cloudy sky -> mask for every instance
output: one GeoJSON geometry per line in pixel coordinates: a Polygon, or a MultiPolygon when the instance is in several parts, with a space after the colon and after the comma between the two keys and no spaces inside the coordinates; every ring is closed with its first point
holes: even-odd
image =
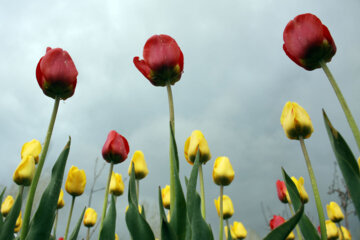
{"type": "MultiPolygon", "coordinates": [[[[330,30],[338,50],[329,66],[343,91],[355,118],[359,123],[360,60],[359,0],[340,1],[332,0],[310,1],[267,0],[187,1],[144,0],[122,1],[111,0],[97,1],[4,1],[0,10],[0,74],[2,89],[0,97],[0,122],[2,162],[0,170],[0,185],[12,187],[12,174],[19,162],[22,144],[34,138],[44,140],[54,100],[44,95],[38,85],[35,76],[36,65],[48,46],[63,48],[69,52],[79,72],[78,83],[74,96],[61,102],[49,152],[42,176],[45,182],[55,160],[70,136],[72,143],[66,171],[74,164],[88,173],[88,183],[84,196],[78,199],[74,217],[78,216],[88,200],[95,160],[102,164],[101,149],[110,130],[114,129],[127,138],[130,145],[129,159],[135,150],[144,151],[150,174],[140,184],[140,201],[149,207],[148,215],[156,220],[157,198],[157,187],[169,184],[168,142],[169,138],[167,94],[165,88],[152,86],[135,68],[132,61],[134,56],[142,56],[142,49],[147,39],[155,34],[168,34],[176,40],[184,54],[184,72],[182,78],[173,88],[175,106],[176,134],[180,156],[180,177],[189,176],[191,168],[181,155],[185,140],[195,128],[201,130],[207,138],[213,158],[204,168],[207,203],[207,218],[217,236],[219,220],[212,200],[218,197],[219,189],[212,181],[211,175],[214,159],[219,156],[228,156],[236,173],[233,183],[224,190],[233,200],[235,211],[232,221],[242,221],[246,228],[255,230],[262,238],[270,231],[266,221],[274,214],[283,214],[287,208],[277,199],[275,183],[281,176],[281,165],[292,175],[305,178],[305,186],[311,198],[305,209],[317,226],[317,216],[309,179],[299,143],[286,138],[279,121],[283,106],[288,101],[296,101],[307,110],[312,119],[315,131],[306,143],[317,179],[324,208],[329,201],[339,199],[326,193],[332,181],[335,161],[323,122],[321,108],[325,109],[334,125],[343,135],[358,157],[359,153],[336,97],[322,70],[307,71],[294,64],[282,50],[282,36],[285,25],[298,14],[310,12],[317,15],[330,30]],[[260,206],[265,208],[265,218],[260,206]]],[[[125,194],[117,200],[118,216],[117,232],[122,239],[129,239],[123,215],[128,200],[125,194]]],[[[65,193],[66,207],[61,211],[58,235],[63,234],[71,197],[65,193]]],[[[92,206],[101,214],[103,194],[101,190],[94,198],[92,206]]],[[[127,176],[129,160],[115,166],[115,171],[127,176]]],[[[351,217],[351,232],[359,236],[358,219],[351,217]]],[[[107,165],[96,186],[104,186],[109,166],[107,165]]],[[[83,228],[81,234],[86,236],[83,228]]]]}

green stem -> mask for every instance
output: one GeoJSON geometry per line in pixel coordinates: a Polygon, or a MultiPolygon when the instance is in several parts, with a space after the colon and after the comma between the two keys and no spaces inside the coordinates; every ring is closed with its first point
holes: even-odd
{"type": "Polygon", "coordinates": [[[87,227],[87,234],[86,239],[89,240],[90,238],[90,227],[87,227]]]}
{"type": "Polygon", "coordinates": [[[220,219],[219,240],[222,240],[223,238],[223,187],[224,186],[220,185],[220,219]]]}
{"type": "Polygon", "coordinates": [[[60,100],[60,98],[56,97],[55,100],[51,117],[46,136],[42,152],[39,161],[35,174],[30,187],[26,204],[23,222],[20,239],[24,240],[28,232],[29,228],[29,224],[31,213],[34,198],[37,186],[41,173],[44,164],[48,149],[55,122],[58,109],[60,100]]]}
{"type": "Polygon", "coordinates": [[[201,212],[204,219],[206,219],[206,212],[205,201],[205,197],[204,184],[203,173],[202,164],[200,164],[199,169],[200,186],[201,198],[201,212]]]}
{"type": "Polygon", "coordinates": [[[337,223],[340,230],[340,235],[341,233],[342,238],[339,238],[345,240],[345,236],[341,227],[341,225],[339,221],[338,223],[337,223]]]}
{"type": "Polygon", "coordinates": [[[55,240],[57,239],[56,236],[57,227],[58,221],[58,210],[57,208],[56,212],[54,226],[53,231],[53,235],[55,240]]]}
{"type": "Polygon", "coordinates": [[[169,107],[170,119],[170,123],[173,129],[173,130],[175,134],[175,127],[174,110],[173,98],[172,93],[171,86],[169,83],[165,86],[167,87],[168,99],[169,107]]]}
{"type": "MultiPolygon", "coordinates": [[[[229,223],[228,219],[226,219],[227,230],[227,234],[226,232],[225,235],[230,233],[231,238],[230,239],[232,239],[230,226],[229,223]]],[[[228,237],[229,238],[229,234],[228,237]]]]}
{"type": "Polygon", "coordinates": [[[320,64],[322,68],[330,82],[332,86],[339,101],[344,112],[350,127],[352,131],[358,147],[360,151],[360,132],[358,127],[354,119],[345,99],[340,89],[337,84],[335,79],[324,61],[321,61],[320,64]]]}
{"type": "Polygon", "coordinates": [[[305,145],[304,140],[301,136],[299,139],[300,143],[303,153],[307,167],[312,187],[315,200],[319,219],[321,234],[321,240],[327,240],[327,236],[326,232],[325,221],[324,213],[318,189],[317,184],[313,170],[311,164],[309,156],[305,145]]]}
{"type": "Polygon", "coordinates": [[[139,181],[140,180],[136,179],[136,194],[138,205],[139,203],[139,181]]]}
{"type": "Polygon", "coordinates": [[[67,240],[68,233],[71,220],[73,209],[75,201],[75,198],[77,197],[73,196],[72,197],[72,201],[69,215],[67,224],[65,233],[64,238],[64,240],[67,240]]]}
{"type": "MultiPolygon", "coordinates": [[[[302,240],[302,237],[301,232],[299,226],[300,225],[296,225],[296,229],[298,237],[299,240],[302,240]]],[[[288,204],[292,217],[293,215],[294,217],[295,212],[294,214],[294,211],[292,207],[292,205],[289,201],[288,204]]]]}
{"type": "Polygon", "coordinates": [[[100,225],[99,236],[99,240],[100,238],[100,236],[101,230],[103,226],[103,222],[106,215],[107,203],[108,203],[109,187],[113,170],[113,166],[114,166],[113,162],[111,162],[108,177],[106,188],[104,199],[102,214],[100,225]]]}

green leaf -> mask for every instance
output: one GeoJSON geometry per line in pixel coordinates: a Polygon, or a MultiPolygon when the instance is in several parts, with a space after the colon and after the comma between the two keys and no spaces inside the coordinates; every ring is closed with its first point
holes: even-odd
{"type": "Polygon", "coordinates": [[[134,165],[134,164],[132,164],[132,169],[129,182],[128,199],[129,207],[126,213],[126,218],[125,218],[128,229],[132,238],[132,239],[153,240],[155,239],[154,235],[149,225],[144,218],[139,212],[138,208],[138,204],[136,196],[135,176],[134,165]]]}
{"type": "MultiPolygon", "coordinates": [[[[1,193],[0,196],[0,205],[3,201],[3,196],[5,192],[6,188],[6,186],[1,193]]],[[[3,223],[3,218],[4,217],[0,216],[0,233],[4,222],[3,223]]]]}
{"type": "Polygon", "coordinates": [[[338,164],[343,176],[351,197],[359,219],[360,221],[360,172],[358,164],[352,152],[346,142],[338,131],[333,127],[324,110],[323,109],[323,114],[325,125],[327,130],[331,145],[336,157],[338,164]]]}
{"type": "Polygon", "coordinates": [[[203,239],[213,239],[213,235],[209,226],[205,221],[201,213],[201,200],[199,195],[196,191],[197,179],[198,175],[198,171],[200,163],[199,160],[200,154],[198,150],[195,160],[191,173],[187,188],[187,210],[188,218],[190,222],[191,226],[192,240],[203,239]]]}
{"type": "Polygon", "coordinates": [[[99,231],[101,231],[100,236],[100,240],[114,240],[115,238],[116,218],[116,203],[115,198],[112,194],[111,198],[111,202],[109,208],[110,209],[106,212],[106,216],[104,220],[102,229],[99,231]]]}
{"type": "Polygon", "coordinates": [[[84,207],[84,208],[81,215],[80,216],[76,225],[71,234],[69,238],[69,240],[77,240],[77,238],[81,225],[83,220],[86,207],[84,207]]]}
{"type": "Polygon", "coordinates": [[[68,142],[59,156],[52,169],[51,179],[41,198],[38,208],[30,224],[29,231],[25,239],[27,240],[49,239],[52,227],[54,222],[58,199],[63,179],[64,172],[66,163],[70,149],[71,140],[70,136],[68,142]]]}
{"type": "Polygon", "coordinates": [[[190,230],[187,229],[187,218],[186,203],[179,176],[179,167],[178,169],[179,164],[177,148],[173,130],[170,123],[170,161],[172,162],[171,166],[173,167],[170,178],[171,178],[170,183],[173,182],[174,186],[170,186],[170,190],[171,196],[170,195],[171,205],[171,219],[170,224],[174,230],[179,240],[184,240],[186,236],[186,232],[190,230]]]}
{"type": "Polygon", "coordinates": [[[164,240],[176,240],[177,238],[170,224],[168,223],[166,215],[163,207],[163,203],[162,198],[160,185],[159,188],[158,194],[159,204],[160,217],[161,229],[161,239],[164,240]]]}
{"type": "Polygon", "coordinates": [[[227,237],[228,235],[227,240],[233,240],[232,235],[231,237],[231,232],[230,228],[226,229],[228,230],[227,237]]]}
{"type": "Polygon", "coordinates": [[[301,218],[303,214],[304,210],[304,205],[302,204],[300,208],[295,214],[294,216],[290,218],[290,219],[273,230],[263,239],[265,240],[285,240],[288,235],[289,235],[301,218]]]}
{"type": "MultiPolygon", "coordinates": [[[[19,188],[19,192],[17,196],[14,204],[4,222],[0,233],[0,240],[12,240],[14,237],[14,230],[16,222],[17,219],[20,213],[22,202],[22,194],[23,190],[19,188]]],[[[23,188],[21,185],[20,188],[23,188]]]]}
{"type": "MultiPolygon", "coordinates": [[[[293,181],[292,180],[283,168],[282,167],[282,172],[285,183],[291,199],[292,204],[294,207],[295,211],[297,211],[301,208],[302,204],[301,200],[300,195],[293,181]]],[[[305,213],[304,213],[300,220],[298,224],[303,235],[305,239],[320,240],[319,234],[318,233],[316,229],[310,220],[305,213]]]]}

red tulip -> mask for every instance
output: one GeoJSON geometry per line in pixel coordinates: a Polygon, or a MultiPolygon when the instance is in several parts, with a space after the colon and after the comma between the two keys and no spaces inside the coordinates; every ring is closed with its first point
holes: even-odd
{"type": "Polygon", "coordinates": [[[139,57],[134,57],[133,61],[137,69],[155,86],[165,86],[169,83],[173,85],[180,80],[183,70],[184,63],[183,54],[181,50],[178,45],[174,39],[167,35],[155,35],[148,39],[144,47],[143,52],[143,60],[140,60],[139,57]]]}
{"type": "Polygon", "coordinates": [[[39,86],[43,90],[44,94],[52,98],[58,97],[64,100],[72,96],[74,93],[77,82],[77,77],[78,73],[76,68],[69,54],[65,51],[60,48],[56,48],[52,49],[48,47],[44,56],[40,60],[37,66],[36,71],[36,76],[39,86]]]}
{"type": "Polygon", "coordinates": [[[285,222],[285,219],[282,217],[278,215],[273,215],[273,218],[271,219],[269,224],[271,229],[272,230],[276,228],[285,222]]]}
{"type": "Polygon", "coordinates": [[[308,70],[312,70],[320,67],[319,61],[329,62],[336,52],[336,46],[328,29],[315,15],[307,13],[305,14],[299,15],[289,22],[285,28],[283,35],[284,43],[283,48],[288,57],[300,66],[308,70]]]}
{"type": "Polygon", "coordinates": [[[109,132],[107,139],[103,147],[102,152],[103,157],[107,162],[111,162],[115,164],[123,162],[127,158],[129,151],[129,146],[127,141],[125,137],[124,137],[115,131],[113,130],[109,132]]]}
{"type": "Polygon", "coordinates": [[[281,202],[286,203],[288,202],[288,198],[287,196],[288,194],[286,186],[284,181],[277,180],[276,185],[278,197],[281,202]]]}

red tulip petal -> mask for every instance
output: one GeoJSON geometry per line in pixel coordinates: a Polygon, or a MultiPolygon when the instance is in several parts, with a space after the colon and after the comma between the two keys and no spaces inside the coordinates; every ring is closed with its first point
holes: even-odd
{"type": "Polygon", "coordinates": [[[139,57],[134,57],[133,62],[136,67],[147,79],[151,80],[151,71],[150,67],[146,64],[144,60],[140,60],[139,57]]]}

